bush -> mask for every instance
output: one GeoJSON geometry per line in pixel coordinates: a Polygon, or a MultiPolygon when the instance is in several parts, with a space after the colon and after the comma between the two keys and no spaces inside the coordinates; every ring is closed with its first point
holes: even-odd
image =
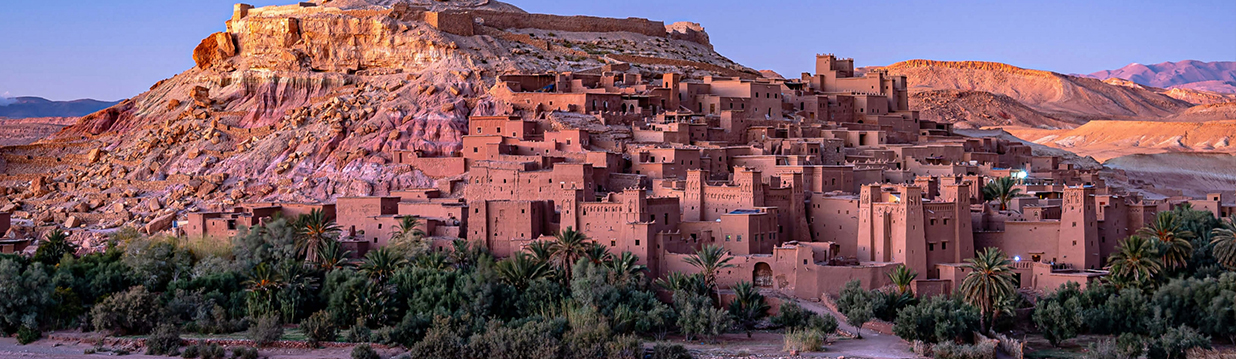
{"type": "Polygon", "coordinates": [[[360,344],[353,348],[351,355],[351,359],[381,359],[377,353],[370,345],[366,344],[360,344]]]}
{"type": "Polygon", "coordinates": [[[951,299],[937,296],[916,305],[909,306],[903,309],[895,321],[893,330],[896,335],[907,341],[920,341],[931,343],[952,342],[960,339],[964,339],[973,332],[979,329],[979,313],[977,309],[955,298],[951,299]]]}
{"type": "Polygon", "coordinates": [[[94,326],[96,330],[107,330],[119,335],[145,334],[150,332],[158,322],[160,310],[158,298],[156,294],[149,292],[144,286],[134,286],[127,291],[114,294],[108,297],[94,307],[91,311],[94,326]]]}
{"type": "Polygon", "coordinates": [[[1115,359],[1136,358],[1140,357],[1143,352],[1143,344],[1147,339],[1130,333],[1126,333],[1115,339],[1104,339],[1087,346],[1087,358],[1092,359],[1115,359]]]}
{"type": "Polygon", "coordinates": [[[428,330],[422,340],[409,348],[409,354],[415,358],[462,358],[464,353],[464,342],[460,335],[451,323],[449,318],[445,317],[436,317],[433,322],[433,326],[428,330]]]}
{"type": "Polygon", "coordinates": [[[278,317],[272,315],[259,318],[255,324],[250,327],[247,333],[247,337],[255,342],[259,346],[265,346],[277,341],[283,336],[284,332],[283,328],[278,317]]]}
{"type": "Polygon", "coordinates": [[[653,348],[651,358],[649,359],[692,359],[693,357],[687,349],[681,345],[677,344],[672,345],[660,344],[656,344],[653,348]]]}
{"type": "Polygon", "coordinates": [[[563,323],[559,321],[530,321],[521,325],[502,326],[500,322],[495,321],[490,323],[486,331],[472,336],[468,346],[468,356],[476,358],[510,359],[521,358],[551,358],[560,356],[561,348],[561,340],[557,337],[564,329],[563,323]]]}
{"type": "Polygon", "coordinates": [[[217,344],[210,344],[209,346],[203,345],[200,351],[202,359],[222,359],[226,358],[226,351],[221,347],[217,344]]]}
{"type": "Polygon", "coordinates": [[[232,358],[237,359],[258,359],[260,355],[257,348],[236,347],[233,350],[232,358]]]}
{"type": "Polygon", "coordinates": [[[1197,348],[1210,349],[1210,337],[1199,333],[1194,329],[1186,326],[1182,326],[1178,328],[1170,328],[1161,336],[1150,343],[1147,352],[1148,359],[1182,359],[1186,357],[1186,352],[1191,349],[1197,348]]]}
{"type": "Polygon", "coordinates": [[[171,356],[177,355],[181,344],[181,340],[179,328],[172,324],[161,324],[155,330],[151,336],[146,339],[146,355],[171,356]]]}
{"type": "Polygon", "coordinates": [[[826,334],[835,333],[838,327],[838,323],[836,319],[830,315],[823,316],[802,307],[795,301],[791,301],[786,303],[782,304],[777,315],[771,318],[772,323],[775,325],[792,329],[814,329],[826,334]]]}
{"type": "Polygon", "coordinates": [[[644,354],[643,345],[639,338],[633,335],[623,335],[614,337],[606,345],[607,358],[618,359],[642,359],[644,354]]]}
{"type": "Polygon", "coordinates": [[[322,342],[331,342],[335,341],[338,335],[338,329],[328,312],[323,310],[313,314],[301,323],[301,328],[304,332],[309,342],[310,346],[316,347],[322,342]]]}
{"type": "Polygon", "coordinates": [[[17,332],[17,339],[19,343],[23,345],[31,343],[40,339],[41,337],[41,333],[38,329],[33,329],[27,326],[22,326],[17,332]]]}
{"type": "Polygon", "coordinates": [[[980,344],[968,345],[957,344],[950,342],[936,344],[933,348],[934,354],[936,359],[995,359],[996,344],[992,341],[988,341],[980,344]]]}
{"type": "Polygon", "coordinates": [[[373,337],[372,332],[366,325],[362,319],[358,319],[356,324],[350,329],[345,339],[346,342],[355,343],[364,343],[371,342],[373,337]]]}
{"type": "Polygon", "coordinates": [[[826,336],[824,333],[814,329],[791,329],[784,335],[784,349],[795,355],[799,353],[819,351],[823,349],[826,336]]]}
{"type": "Polygon", "coordinates": [[[182,358],[190,359],[194,359],[200,357],[200,350],[198,345],[192,345],[185,348],[181,355],[182,358]]]}
{"type": "Polygon", "coordinates": [[[862,339],[861,330],[863,325],[872,319],[874,312],[874,302],[881,298],[872,294],[861,288],[861,282],[857,279],[846,283],[841,292],[837,302],[837,306],[842,315],[846,316],[847,323],[857,328],[857,338],[862,339]]]}

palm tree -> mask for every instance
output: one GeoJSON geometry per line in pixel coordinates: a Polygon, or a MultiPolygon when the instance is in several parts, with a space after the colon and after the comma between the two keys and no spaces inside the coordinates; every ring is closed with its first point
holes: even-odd
{"type": "Polygon", "coordinates": [[[676,293],[681,292],[691,293],[701,296],[710,296],[711,289],[705,284],[702,273],[685,274],[681,272],[670,272],[663,277],[655,280],[654,283],[662,288],[676,293]]]}
{"type": "Polygon", "coordinates": [[[359,268],[364,272],[372,279],[379,283],[384,283],[395,274],[395,272],[407,264],[407,259],[386,248],[380,248],[366,254],[365,259],[359,268]]]}
{"type": "Polygon", "coordinates": [[[570,226],[568,228],[560,232],[555,236],[555,240],[550,247],[550,263],[556,267],[561,269],[565,279],[569,280],[572,275],[572,267],[580,258],[584,257],[587,251],[591,248],[591,244],[583,233],[573,230],[570,226]]]}
{"type": "Polygon", "coordinates": [[[594,265],[600,265],[613,259],[613,255],[609,252],[607,247],[598,243],[592,242],[584,252],[584,257],[589,259],[594,265]]]}
{"type": "Polygon", "coordinates": [[[734,316],[736,320],[744,329],[749,339],[751,336],[751,329],[757,321],[766,316],[771,308],[765,301],[764,296],[754,287],[753,282],[743,281],[736,284],[734,288],[735,294],[734,300],[730,303],[729,312],[734,316]]]}
{"type": "Polygon", "coordinates": [[[527,284],[539,279],[547,278],[552,275],[552,270],[546,262],[539,261],[534,257],[526,253],[517,253],[511,257],[501,261],[496,264],[496,270],[498,274],[504,281],[520,290],[527,288],[527,284]]]}
{"type": "Polygon", "coordinates": [[[640,258],[627,250],[618,255],[604,264],[616,275],[620,281],[625,281],[632,278],[635,278],[647,271],[647,266],[638,264],[640,258]]]}
{"type": "Polygon", "coordinates": [[[1219,227],[1212,230],[1213,254],[1220,264],[1230,269],[1236,270],[1236,214],[1221,222],[1219,227]]]}
{"type": "Polygon", "coordinates": [[[413,261],[412,265],[422,269],[444,270],[449,267],[449,259],[444,254],[437,252],[432,252],[416,257],[413,261]]]}
{"type": "Polygon", "coordinates": [[[1018,183],[1012,176],[1005,177],[995,178],[982,189],[982,192],[986,201],[996,200],[1000,205],[1000,210],[1008,210],[1008,204],[1015,198],[1023,196],[1021,188],[1014,188],[1018,183]]]}
{"type": "Polygon", "coordinates": [[[717,274],[721,269],[737,267],[729,262],[733,259],[723,247],[713,244],[707,244],[695,253],[685,259],[686,263],[700,269],[703,276],[704,283],[719,304],[719,292],[716,291],[717,285],[717,274]]]}
{"type": "Polygon", "coordinates": [[[353,252],[344,248],[339,241],[333,239],[329,239],[324,242],[318,254],[318,259],[317,263],[319,268],[328,271],[350,267],[354,265],[349,258],[353,252]]]}
{"type": "Polygon", "coordinates": [[[971,271],[964,279],[960,287],[964,299],[970,304],[978,308],[983,316],[981,320],[984,328],[986,327],[987,317],[993,314],[997,309],[997,301],[1001,298],[1011,298],[1016,289],[1014,282],[1012,264],[1001,250],[993,247],[987,247],[973,258],[967,260],[966,269],[971,271]]]}
{"type": "Polygon", "coordinates": [[[1137,231],[1140,236],[1147,238],[1157,239],[1159,243],[1162,264],[1168,268],[1182,268],[1186,266],[1194,248],[1187,239],[1194,234],[1184,229],[1174,212],[1159,212],[1154,221],[1137,231]]]}
{"type": "Polygon", "coordinates": [[[75,255],[79,247],[69,241],[69,234],[63,231],[59,228],[54,228],[47,233],[43,241],[38,247],[34,256],[34,260],[50,266],[55,265],[61,261],[62,257],[66,254],[75,255]]]}
{"type": "Polygon", "coordinates": [[[249,279],[245,281],[248,293],[247,304],[249,314],[255,317],[259,317],[267,315],[278,310],[275,306],[277,293],[283,286],[283,281],[277,270],[272,270],[268,263],[263,262],[257,265],[254,269],[249,279]]]}
{"type": "Polygon", "coordinates": [[[1158,274],[1162,268],[1158,251],[1154,243],[1150,240],[1135,235],[1122,240],[1116,252],[1111,255],[1109,259],[1111,276],[1123,277],[1128,281],[1121,281],[1126,283],[1143,284],[1158,274]]]}
{"type": "Polygon", "coordinates": [[[341,231],[333,219],[327,217],[324,211],[317,209],[313,209],[309,214],[301,215],[297,222],[298,226],[298,230],[302,240],[302,249],[305,253],[306,257],[306,261],[312,262],[318,259],[317,253],[321,248],[322,244],[328,239],[336,237],[341,231]]]}
{"type": "Polygon", "coordinates": [[[918,274],[912,269],[910,269],[903,264],[896,267],[888,273],[888,276],[892,282],[897,287],[899,294],[904,294],[910,291],[910,287],[913,281],[917,278],[918,274]]]}
{"type": "Polygon", "coordinates": [[[405,216],[401,218],[399,230],[392,234],[392,240],[396,238],[411,237],[405,239],[418,239],[423,237],[427,234],[419,228],[421,223],[418,217],[412,216],[405,216]]]}
{"type": "Polygon", "coordinates": [[[548,263],[552,263],[553,246],[553,242],[545,241],[535,241],[528,244],[526,247],[527,252],[540,262],[548,263]]]}

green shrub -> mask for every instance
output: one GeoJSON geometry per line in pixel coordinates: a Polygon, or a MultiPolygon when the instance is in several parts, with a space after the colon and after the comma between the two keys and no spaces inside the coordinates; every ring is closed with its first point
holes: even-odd
{"type": "Polygon", "coordinates": [[[838,323],[836,319],[830,315],[823,316],[802,307],[795,301],[791,301],[782,304],[779,309],[778,314],[771,318],[772,324],[782,327],[793,329],[801,329],[805,328],[818,330],[822,333],[827,334],[835,332],[838,327],[838,323]]]}
{"type": "Polygon", "coordinates": [[[108,330],[120,335],[142,334],[149,333],[158,322],[160,310],[158,296],[150,292],[143,286],[135,286],[126,291],[113,294],[92,308],[91,315],[96,330],[108,330]]]}
{"type": "Polygon", "coordinates": [[[918,304],[909,306],[900,311],[892,329],[896,335],[907,341],[920,341],[931,343],[951,342],[965,338],[979,328],[979,322],[980,314],[976,308],[954,298],[946,298],[942,296],[936,296],[918,304]]]}
{"type": "Polygon", "coordinates": [[[996,344],[992,341],[971,345],[956,344],[952,342],[937,344],[933,347],[934,354],[936,359],[995,359],[996,344]]]}
{"type": "Polygon", "coordinates": [[[304,332],[309,342],[310,346],[316,347],[322,342],[331,342],[335,341],[338,335],[338,329],[328,312],[324,310],[314,313],[301,323],[301,328],[304,332]]]}
{"type": "Polygon", "coordinates": [[[257,348],[237,347],[233,349],[232,357],[235,359],[259,359],[259,352],[257,348]]]}
{"type": "Polygon", "coordinates": [[[200,354],[200,349],[198,345],[190,345],[183,350],[181,354],[182,358],[190,359],[194,359],[199,358],[200,354]]]}
{"type": "Polygon", "coordinates": [[[284,330],[278,317],[272,315],[259,318],[249,329],[247,333],[247,337],[255,342],[259,346],[265,346],[279,340],[284,335],[284,330]]]}
{"type": "Polygon", "coordinates": [[[479,358],[509,359],[522,358],[551,358],[560,356],[561,348],[561,339],[556,335],[564,330],[561,321],[530,321],[517,326],[513,323],[506,326],[499,322],[493,320],[483,333],[474,334],[468,344],[468,357],[479,358]]]}
{"type": "Polygon", "coordinates": [[[177,356],[181,343],[179,328],[172,324],[160,324],[146,341],[146,354],[160,356],[177,356]]]}
{"type": "Polygon", "coordinates": [[[201,351],[201,359],[223,359],[227,357],[225,349],[216,344],[211,343],[209,346],[203,345],[201,351]]]}
{"type": "Polygon", "coordinates": [[[381,359],[377,352],[368,344],[361,344],[354,347],[351,353],[351,359],[381,359]]]}
{"type": "Polygon", "coordinates": [[[1193,328],[1186,326],[1182,326],[1178,328],[1170,328],[1161,336],[1157,338],[1148,346],[1147,355],[1148,359],[1182,359],[1186,357],[1186,352],[1190,349],[1197,348],[1210,349],[1210,337],[1199,333],[1193,328]]]}
{"type": "Polygon", "coordinates": [[[823,347],[826,336],[824,333],[814,329],[791,329],[784,335],[784,349],[792,353],[799,353],[820,351],[823,347]]]}
{"type": "Polygon", "coordinates": [[[357,323],[349,331],[345,339],[346,342],[355,343],[364,343],[371,342],[373,337],[372,332],[365,324],[363,320],[358,319],[357,323]]]}
{"type": "Polygon", "coordinates": [[[1087,346],[1087,359],[1115,359],[1136,358],[1140,357],[1143,352],[1144,342],[1149,340],[1131,333],[1126,333],[1114,339],[1105,339],[1092,343],[1087,346]]]}
{"type": "Polygon", "coordinates": [[[693,357],[687,349],[681,345],[677,344],[672,345],[658,344],[653,347],[652,352],[651,359],[692,359],[693,357]]]}
{"type": "Polygon", "coordinates": [[[38,329],[33,329],[27,326],[22,326],[17,332],[17,339],[19,343],[23,345],[31,343],[40,339],[41,337],[41,333],[38,329]]]}

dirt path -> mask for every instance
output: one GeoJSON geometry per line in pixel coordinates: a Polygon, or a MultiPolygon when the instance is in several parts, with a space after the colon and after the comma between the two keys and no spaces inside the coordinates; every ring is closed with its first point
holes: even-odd
{"type": "MultiPolygon", "coordinates": [[[[908,343],[896,336],[877,333],[869,330],[862,330],[861,334],[863,339],[849,339],[845,338],[838,340],[835,344],[828,347],[828,356],[836,356],[889,359],[908,358],[919,358],[911,350],[908,343]]],[[[838,314],[819,303],[807,301],[799,301],[800,306],[821,315],[828,315],[838,319],[839,329],[853,333],[859,333],[858,329],[841,320],[838,314]]]]}

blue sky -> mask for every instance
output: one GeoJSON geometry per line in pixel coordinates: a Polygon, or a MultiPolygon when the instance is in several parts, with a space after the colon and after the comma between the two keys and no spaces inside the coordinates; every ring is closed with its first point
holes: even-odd
{"type": "MultiPolygon", "coordinates": [[[[1115,0],[1071,1],[960,1],[666,0],[515,0],[510,2],[531,12],[616,17],[642,17],[666,22],[687,21],[703,23],[718,51],[740,63],[759,69],[772,69],[790,77],[812,69],[813,53],[831,53],[854,58],[858,66],[883,65],[908,59],[975,60],[1004,62],[1018,66],[1067,73],[1085,73],[1118,68],[1133,62],[1152,63],[1190,59],[1206,61],[1236,61],[1236,0],[1169,1],[1115,0]]],[[[115,100],[130,97],[148,89],[151,84],[192,67],[191,50],[208,34],[222,30],[235,0],[77,0],[45,1],[19,0],[8,3],[0,14],[0,96],[40,96],[58,100],[89,98],[115,100]]],[[[263,0],[250,2],[257,6],[293,3],[263,0]]]]}

